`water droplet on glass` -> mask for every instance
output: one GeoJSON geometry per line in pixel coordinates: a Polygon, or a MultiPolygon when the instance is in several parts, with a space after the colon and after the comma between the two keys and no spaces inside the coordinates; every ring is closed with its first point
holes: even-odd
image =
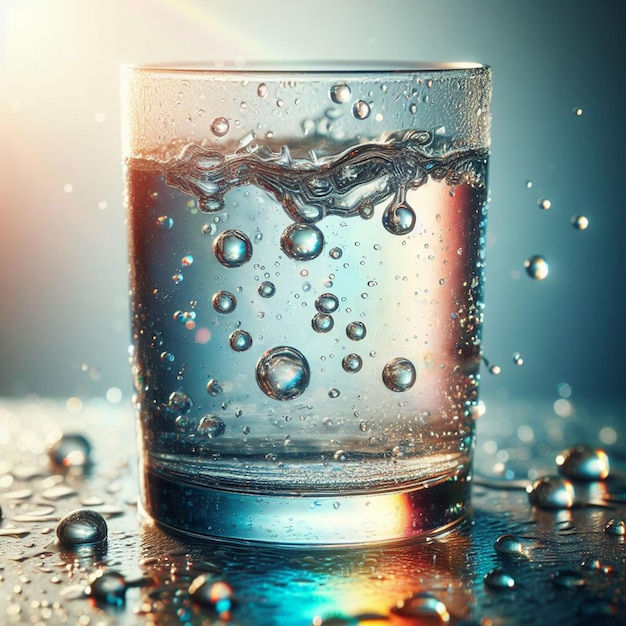
{"type": "Polygon", "coordinates": [[[260,83],[257,88],[257,95],[262,98],[266,97],[268,93],[268,88],[266,84],[264,83],[260,83]]]}
{"type": "Polygon", "coordinates": [[[269,298],[273,296],[276,291],[276,287],[272,282],[268,281],[264,281],[259,285],[258,290],[259,295],[264,298],[269,298]]]}
{"type": "Polygon", "coordinates": [[[158,218],[157,217],[156,224],[159,228],[166,229],[171,229],[173,226],[174,222],[173,218],[166,216],[162,216],[158,218]]]}
{"type": "Polygon", "coordinates": [[[448,624],[451,618],[450,614],[445,604],[434,596],[428,593],[418,593],[408,598],[401,600],[394,605],[391,609],[392,613],[403,618],[409,618],[416,619],[419,624],[448,624]]]}
{"type": "Polygon", "coordinates": [[[221,383],[215,379],[210,379],[207,384],[207,392],[212,396],[218,396],[223,390],[221,383]]]}
{"type": "Polygon", "coordinates": [[[331,315],[324,313],[318,312],[312,319],[311,323],[312,327],[316,332],[321,333],[325,333],[330,331],[334,326],[334,321],[331,315]]]}
{"type": "Polygon", "coordinates": [[[494,545],[495,550],[501,554],[512,555],[518,555],[524,552],[522,543],[519,537],[512,534],[505,534],[498,537],[494,545]]]}
{"type": "Polygon", "coordinates": [[[333,247],[329,252],[329,256],[334,259],[336,260],[340,258],[341,258],[342,254],[343,254],[342,249],[338,247],[333,247]]]}
{"type": "Polygon", "coordinates": [[[547,261],[542,255],[535,255],[530,257],[524,262],[524,266],[528,275],[533,279],[542,280],[548,276],[549,270],[547,261]]]}
{"type": "Polygon", "coordinates": [[[358,101],[354,103],[352,111],[355,118],[362,120],[367,118],[370,115],[371,111],[370,105],[366,102],[362,100],[358,100],[358,101]]]}
{"type": "Polygon", "coordinates": [[[339,304],[339,299],[333,294],[329,293],[326,293],[319,295],[315,302],[315,306],[318,311],[322,313],[331,313],[335,312],[338,308],[339,304]]]}
{"type": "Polygon", "coordinates": [[[251,335],[247,331],[241,330],[236,330],[230,335],[229,339],[229,343],[232,349],[238,352],[242,352],[248,350],[252,345],[253,341],[251,335]]]}
{"type": "Polygon", "coordinates": [[[575,492],[572,483],[568,480],[559,476],[546,476],[534,482],[534,483],[526,489],[528,494],[529,500],[532,505],[545,509],[567,509],[573,506],[575,498],[575,492]]]}
{"type": "Polygon", "coordinates": [[[256,377],[258,385],[265,394],[275,399],[283,401],[296,398],[304,392],[310,382],[310,370],[309,365],[304,355],[294,348],[282,346],[267,350],[259,360],[256,367],[256,377]]]}
{"type": "Polygon", "coordinates": [[[85,545],[100,544],[106,541],[108,532],[107,525],[101,514],[95,511],[86,509],[71,512],[63,517],[59,522],[56,532],[60,545],[64,547],[68,547],[85,545]]]}
{"type": "Polygon", "coordinates": [[[356,373],[360,371],[362,367],[363,363],[362,358],[357,354],[352,353],[345,356],[342,360],[342,366],[345,371],[349,373],[356,373]]]}
{"type": "Polygon", "coordinates": [[[173,413],[180,414],[188,414],[193,406],[193,400],[183,391],[173,391],[168,398],[167,408],[173,413]]]}
{"type": "Polygon", "coordinates": [[[338,397],[339,397],[340,393],[339,389],[333,388],[328,391],[328,395],[329,397],[334,399],[338,397]]]}
{"type": "Polygon", "coordinates": [[[226,429],[225,422],[217,416],[209,414],[202,417],[198,425],[198,433],[209,438],[214,438],[218,437],[224,433],[226,429]]]}
{"type": "Polygon", "coordinates": [[[238,267],[248,262],[252,256],[252,245],[250,240],[243,232],[236,230],[226,230],[216,237],[213,247],[216,258],[223,266],[231,268],[238,267]]]}
{"type": "Polygon", "coordinates": [[[605,451],[585,444],[581,444],[567,449],[560,453],[556,458],[556,463],[560,474],[565,477],[573,480],[590,481],[604,480],[609,474],[609,458],[605,451]]]}
{"type": "Polygon", "coordinates": [[[295,223],[287,227],[281,236],[280,241],[282,250],[291,258],[295,260],[310,260],[319,256],[323,250],[324,242],[324,238],[322,233],[318,227],[312,224],[299,223],[295,223]]]}
{"type": "Polygon", "coordinates": [[[495,568],[486,575],[484,579],[484,584],[494,589],[513,589],[515,586],[515,581],[512,575],[500,568],[495,568]]]}
{"type": "Polygon", "coordinates": [[[588,218],[583,215],[578,215],[571,218],[571,222],[573,227],[578,230],[587,230],[589,223],[588,218]]]}
{"type": "Polygon", "coordinates": [[[49,459],[54,467],[70,468],[71,467],[85,467],[90,463],[91,445],[88,439],[80,434],[63,434],[60,438],[51,445],[48,451],[49,459]]]}
{"type": "Polygon", "coordinates": [[[231,586],[224,581],[215,578],[210,574],[201,574],[192,581],[188,588],[188,592],[189,596],[193,602],[199,605],[210,608],[215,611],[220,619],[230,619],[230,614],[233,604],[233,592],[231,586]]]}
{"type": "Polygon", "coordinates": [[[619,519],[612,519],[605,525],[604,532],[610,535],[617,536],[621,537],[626,535],[626,524],[623,520],[619,519]]]}
{"type": "Polygon", "coordinates": [[[405,202],[398,202],[395,200],[386,208],[382,219],[385,229],[392,234],[397,235],[405,235],[412,231],[416,222],[416,216],[414,210],[405,202]]]}
{"type": "Polygon", "coordinates": [[[230,292],[222,290],[213,295],[212,300],[212,305],[216,312],[223,314],[227,314],[231,313],[236,309],[237,303],[235,296],[230,292]]]}
{"type": "Polygon", "coordinates": [[[347,84],[343,83],[339,83],[331,87],[330,92],[330,97],[335,103],[340,104],[348,102],[351,96],[351,89],[347,84]]]}
{"type": "Polygon", "coordinates": [[[230,127],[229,121],[224,117],[218,117],[213,120],[211,125],[211,129],[212,133],[218,137],[222,137],[226,135],[229,131],[230,127]]]}
{"type": "Polygon", "coordinates": [[[563,588],[575,588],[585,586],[585,580],[582,574],[574,570],[563,570],[557,572],[552,575],[552,581],[554,585],[563,588]]]}
{"type": "Polygon", "coordinates": [[[354,341],[359,341],[366,337],[367,331],[366,327],[364,323],[359,321],[353,321],[347,325],[346,330],[346,334],[348,338],[354,341]]]}
{"type": "Polygon", "coordinates": [[[402,392],[408,390],[415,384],[416,378],[416,371],[414,365],[407,359],[399,357],[388,362],[384,367],[382,377],[384,384],[391,390],[395,392],[402,392]]]}
{"type": "Polygon", "coordinates": [[[543,210],[548,210],[550,209],[552,205],[550,200],[545,198],[542,198],[538,200],[538,206],[543,210]]]}
{"type": "Polygon", "coordinates": [[[96,604],[115,606],[120,607],[124,605],[127,586],[125,577],[119,572],[112,570],[98,570],[95,575],[90,578],[90,583],[85,590],[86,595],[90,597],[96,604]]]}

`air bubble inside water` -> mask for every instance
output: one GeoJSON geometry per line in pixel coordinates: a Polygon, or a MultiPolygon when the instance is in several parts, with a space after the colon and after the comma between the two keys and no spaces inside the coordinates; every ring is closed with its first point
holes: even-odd
{"type": "Polygon", "coordinates": [[[311,260],[319,256],[323,250],[324,242],[324,238],[322,233],[318,227],[312,224],[298,223],[294,223],[287,227],[281,236],[280,241],[281,247],[287,256],[294,260],[305,261],[311,260]]]}
{"type": "Polygon", "coordinates": [[[238,267],[248,262],[252,256],[252,245],[250,240],[243,232],[236,230],[226,230],[219,235],[215,240],[214,245],[214,253],[218,261],[226,267],[233,268],[238,267]]]}
{"type": "Polygon", "coordinates": [[[253,341],[251,335],[247,331],[241,330],[236,330],[230,335],[229,339],[229,343],[232,349],[238,352],[242,352],[248,350],[252,345],[253,341]]]}
{"type": "Polygon", "coordinates": [[[276,290],[274,283],[267,281],[263,281],[258,288],[258,292],[261,297],[266,298],[270,298],[275,294],[276,290]]]}
{"type": "Polygon", "coordinates": [[[330,331],[334,326],[334,321],[332,316],[326,313],[318,312],[312,319],[311,323],[312,327],[316,332],[321,333],[326,333],[330,331]]]}
{"type": "Polygon", "coordinates": [[[213,120],[211,126],[211,130],[214,135],[218,137],[223,137],[229,132],[230,128],[230,124],[228,120],[224,117],[218,117],[213,120]]]}
{"type": "Polygon", "coordinates": [[[411,388],[416,383],[416,371],[414,366],[411,361],[405,358],[398,357],[388,362],[383,369],[382,378],[386,387],[395,392],[404,392],[411,388]]]}
{"type": "Polygon", "coordinates": [[[306,389],[310,381],[310,368],[308,362],[302,353],[291,347],[281,346],[269,350],[262,355],[257,364],[256,371],[256,380],[261,390],[270,397],[282,401],[291,400],[301,395],[306,389]]]}
{"type": "Polygon", "coordinates": [[[589,222],[588,218],[583,215],[579,215],[572,217],[571,222],[574,228],[578,230],[585,230],[588,228],[589,222]]]}
{"type": "Polygon", "coordinates": [[[198,425],[198,433],[209,438],[214,438],[218,437],[224,433],[226,429],[225,422],[217,416],[209,414],[202,417],[198,425]]]}
{"type": "Polygon", "coordinates": [[[210,395],[215,397],[224,391],[220,382],[214,379],[210,379],[207,384],[207,391],[210,395]]]}
{"type": "Polygon", "coordinates": [[[358,341],[364,339],[367,333],[366,327],[364,323],[359,321],[353,321],[347,325],[346,330],[346,334],[348,338],[354,341],[358,341]]]}
{"type": "Polygon", "coordinates": [[[342,360],[342,366],[345,371],[349,373],[355,373],[359,372],[362,368],[363,364],[362,358],[358,354],[352,353],[345,356],[342,360]]]}
{"type": "Polygon", "coordinates": [[[540,255],[533,255],[524,262],[524,266],[527,274],[533,279],[542,280],[548,276],[549,270],[548,264],[545,258],[540,255]]]}
{"type": "Polygon", "coordinates": [[[223,314],[232,313],[236,309],[237,301],[234,295],[227,291],[223,290],[216,293],[212,298],[212,305],[216,312],[223,314]]]}
{"type": "Polygon", "coordinates": [[[337,296],[333,294],[329,293],[326,293],[319,295],[315,302],[315,306],[318,311],[322,313],[331,313],[335,312],[338,308],[339,304],[339,300],[337,296]]]}

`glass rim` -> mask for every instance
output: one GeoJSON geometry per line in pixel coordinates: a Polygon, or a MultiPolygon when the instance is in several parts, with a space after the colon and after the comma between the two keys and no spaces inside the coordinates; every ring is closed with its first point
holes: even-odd
{"type": "Polygon", "coordinates": [[[347,74],[368,75],[437,73],[474,72],[488,72],[491,68],[486,64],[465,61],[457,62],[388,61],[358,61],[354,60],[338,61],[321,60],[321,61],[221,61],[210,62],[204,61],[149,63],[131,63],[122,65],[121,70],[128,73],[149,74],[178,74],[228,76],[242,77],[246,75],[264,75],[280,77],[299,75],[300,76],[327,76],[347,74]]]}

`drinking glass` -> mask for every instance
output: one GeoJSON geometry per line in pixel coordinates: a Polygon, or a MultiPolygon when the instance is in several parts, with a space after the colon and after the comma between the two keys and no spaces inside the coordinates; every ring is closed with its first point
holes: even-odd
{"type": "Polygon", "coordinates": [[[135,66],[122,69],[123,155],[129,236],[133,372],[140,447],[142,508],[165,529],[226,540],[314,546],[384,543],[448,529],[468,511],[480,363],[491,85],[491,69],[477,64],[408,64],[378,66],[135,66]]]}

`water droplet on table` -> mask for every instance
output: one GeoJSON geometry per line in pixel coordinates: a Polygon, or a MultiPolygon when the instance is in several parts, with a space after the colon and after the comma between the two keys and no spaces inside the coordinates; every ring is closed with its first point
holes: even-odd
{"type": "Polygon", "coordinates": [[[585,444],[580,444],[565,450],[556,456],[556,464],[561,475],[572,480],[591,481],[603,480],[609,476],[609,458],[605,451],[585,444]]]}
{"type": "Polygon", "coordinates": [[[515,580],[511,574],[500,568],[495,568],[486,575],[484,579],[484,584],[491,588],[500,590],[507,589],[513,589],[516,585],[515,580]]]}
{"type": "Polygon", "coordinates": [[[123,606],[125,602],[125,596],[127,588],[127,583],[125,577],[120,573],[114,570],[99,570],[90,578],[90,582],[85,592],[95,603],[104,605],[117,606],[123,606]]]}
{"type": "Polygon", "coordinates": [[[535,506],[545,509],[565,509],[570,508],[574,505],[575,494],[574,487],[570,481],[560,476],[546,476],[534,482],[531,486],[527,487],[527,491],[530,503],[535,506]]]}
{"type": "Polygon", "coordinates": [[[524,553],[523,544],[518,536],[511,534],[505,534],[498,537],[494,545],[495,550],[501,554],[512,555],[519,555],[524,553]]]}
{"type": "Polygon", "coordinates": [[[93,544],[100,544],[107,540],[108,529],[106,522],[100,513],[88,509],[84,509],[71,512],[62,518],[57,527],[56,533],[60,544],[65,547],[69,547],[93,544]]]}
{"type": "Polygon", "coordinates": [[[53,466],[58,468],[85,467],[91,462],[91,445],[88,439],[84,435],[68,433],[64,434],[51,445],[48,450],[48,456],[53,466]]]}

